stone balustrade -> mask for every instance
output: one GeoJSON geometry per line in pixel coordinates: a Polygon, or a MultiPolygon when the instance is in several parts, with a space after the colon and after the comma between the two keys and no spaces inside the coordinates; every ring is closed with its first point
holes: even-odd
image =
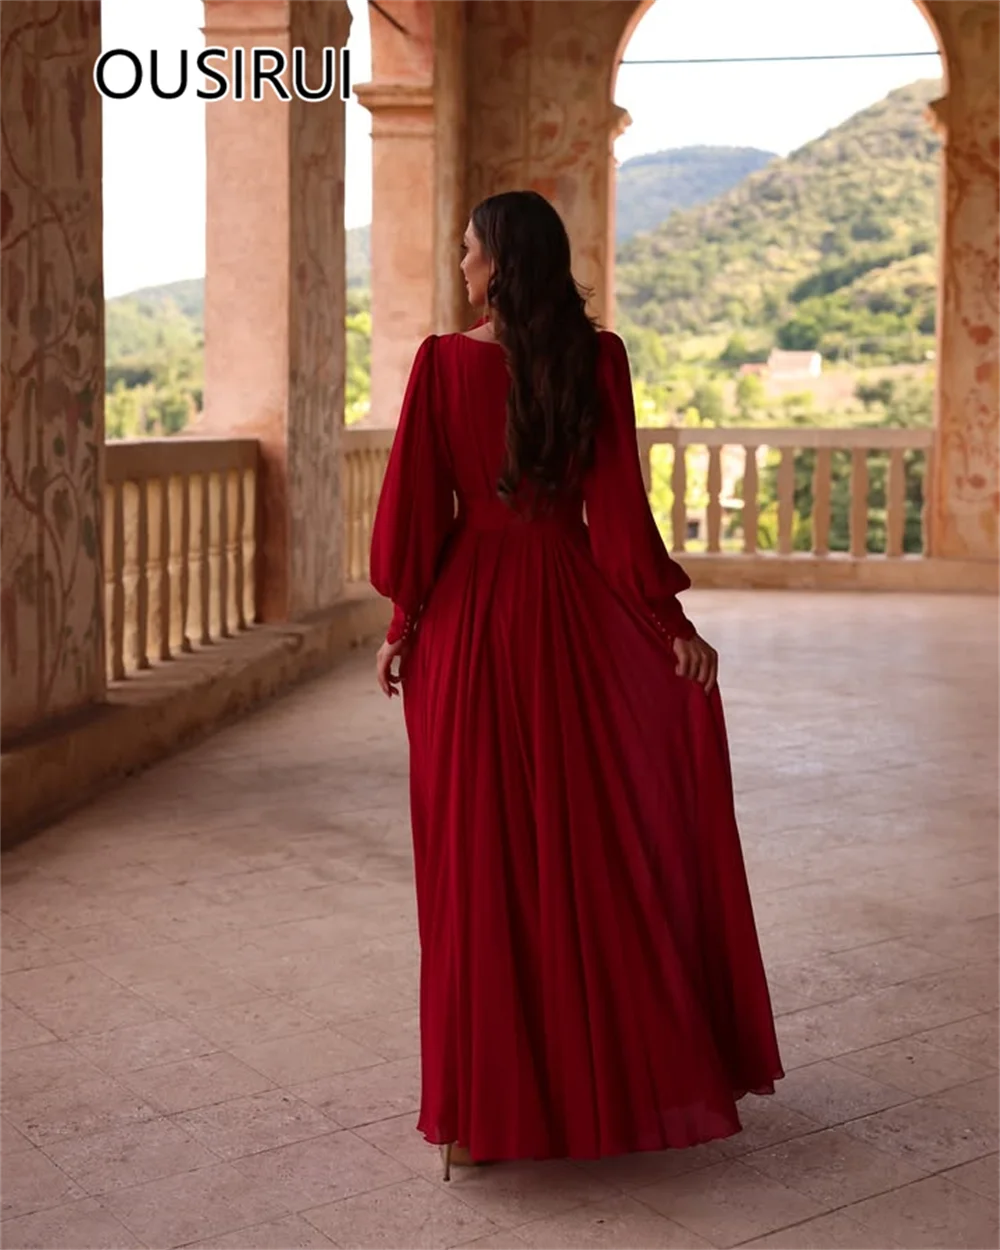
{"type": "MultiPolygon", "coordinates": [[[[888,567],[923,563],[929,549],[926,506],[922,508],[917,542],[911,525],[906,542],[907,497],[924,497],[908,475],[922,462],[925,481],[930,474],[934,438],[932,429],[767,427],[715,428],[646,427],[638,431],[641,466],[654,506],[666,498],[670,511],[660,518],[672,550],[697,565],[696,583],[802,585],[803,570],[865,562],[864,586],[894,588],[904,583],[888,567]],[[846,550],[837,550],[831,532],[836,480],[849,484],[846,550]],[[810,458],[811,511],[803,518],[795,496],[803,481],[804,455],[810,458]],[[872,520],[879,513],[880,545],[871,542],[872,520]],[[849,471],[835,475],[835,457],[847,457],[849,471]],[[880,507],[872,507],[876,474],[880,475],[880,507]],[[773,474],[771,491],[762,490],[767,474],[773,474]]],[[[255,619],[258,445],[254,439],[179,438],[111,442],[105,452],[104,548],[106,593],[106,653],[108,680],[119,681],[154,664],[244,632],[255,619]]],[[[350,599],[368,594],[368,556],[374,518],[394,431],[387,427],[343,431],[345,593],[350,599]]],[[[850,586],[848,578],[837,575],[816,584],[850,586]]]]}
{"type": "MultiPolygon", "coordinates": [[[[688,524],[692,510],[689,485],[689,465],[693,454],[707,463],[704,497],[705,538],[698,543],[708,555],[724,553],[723,516],[727,502],[738,507],[739,553],[747,557],[763,557],[770,553],[760,551],[760,476],[768,449],[779,454],[776,476],[777,532],[773,552],[784,557],[797,551],[816,557],[830,557],[833,466],[835,454],[850,456],[848,517],[850,538],[847,553],[856,559],[903,556],[907,486],[907,453],[920,452],[927,481],[934,438],[932,429],[769,427],[689,428],[640,428],[638,435],[643,474],[648,491],[653,489],[655,448],[666,445],[673,449],[669,479],[672,496],[670,532],[672,550],[682,553],[688,550],[688,524]],[[888,458],[885,488],[885,538],[883,551],[873,554],[869,540],[872,511],[870,495],[870,468],[876,458],[888,458]],[[805,553],[796,544],[796,475],[802,453],[811,453],[811,509],[808,519],[809,548],[805,553]],[[743,452],[738,498],[723,498],[723,454],[731,448],[743,452]]],[[[922,507],[920,550],[909,554],[927,555],[927,506],[922,507]]]]}
{"type": "Polygon", "coordinates": [[[343,434],[345,478],[343,485],[345,504],[345,579],[349,588],[364,588],[368,583],[369,551],[376,508],[394,434],[393,428],[348,429],[343,434]]]}
{"type": "MultiPolygon", "coordinates": [[[[638,438],[644,479],[650,492],[664,470],[657,448],[672,448],[667,478],[673,498],[668,523],[671,550],[698,556],[739,556],[742,562],[765,562],[776,556],[795,556],[801,561],[837,560],[838,555],[877,563],[904,558],[908,453],[916,452],[923,463],[925,481],[929,477],[934,431],[927,429],[845,428],[695,428],[659,427],[639,429],[638,438]],[[834,456],[849,456],[849,545],[843,553],[831,549],[831,521],[834,456]],[[769,448],[779,456],[776,474],[776,533],[773,548],[764,550],[760,541],[761,483],[769,448]],[[809,519],[809,550],[796,546],[796,470],[802,468],[801,456],[811,453],[812,510],[809,519]],[[871,470],[880,458],[885,462],[884,551],[869,551],[871,470]],[[743,459],[735,498],[724,494],[724,455],[731,460],[734,451],[743,459]],[[687,536],[693,514],[704,523],[704,535],[693,541],[687,536]],[[693,507],[694,478],[704,478],[699,507],[693,507]],[[727,539],[726,529],[734,530],[739,537],[727,539]]],[[[359,589],[368,580],[367,556],[378,491],[393,436],[392,429],[345,430],[347,580],[359,589]]],[[[906,560],[927,555],[927,508],[922,509],[919,551],[905,553],[906,560]]]]}
{"type": "Polygon", "coordinates": [[[182,438],[116,441],[106,444],[104,498],[105,648],[108,680],[119,681],[154,664],[246,631],[255,618],[255,575],[258,445],[255,439],[182,438]]]}

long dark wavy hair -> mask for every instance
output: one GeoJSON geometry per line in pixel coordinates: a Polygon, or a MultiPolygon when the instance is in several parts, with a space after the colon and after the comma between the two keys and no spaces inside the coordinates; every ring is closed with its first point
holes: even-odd
{"type": "Polygon", "coordinates": [[[526,494],[530,508],[550,502],[560,493],[576,486],[591,464],[600,411],[597,385],[598,325],[586,312],[586,294],[572,276],[570,242],[560,215],[544,197],[533,191],[516,191],[491,196],[476,206],[471,215],[472,226],[494,268],[487,289],[487,313],[506,355],[511,381],[507,402],[506,457],[497,485],[499,495],[512,506],[526,494]]]}

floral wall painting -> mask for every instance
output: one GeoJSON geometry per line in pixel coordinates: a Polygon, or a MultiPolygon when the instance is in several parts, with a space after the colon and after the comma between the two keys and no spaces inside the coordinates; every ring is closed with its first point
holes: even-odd
{"type": "Polygon", "coordinates": [[[102,597],[101,502],[104,385],[100,102],[90,72],[100,49],[100,5],[92,0],[62,3],[7,0],[0,6],[2,170],[0,201],[0,248],[2,252],[2,418],[0,452],[3,473],[0,602],[0,680],[4,742],[32,726],[100,699],[104,690],[102,597]]]}

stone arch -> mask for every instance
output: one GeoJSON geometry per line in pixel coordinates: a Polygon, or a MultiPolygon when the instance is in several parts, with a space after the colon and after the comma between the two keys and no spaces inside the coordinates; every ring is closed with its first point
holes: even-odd
{"type": "MultiPolygon", "coordinates": [[[[609,97],[613,103],[617,81],[618,69],[624,54],[641,20],[658,0],[635,0],[615,51],[614,59],[610,70],[609,97]]],[[[942,75],[946,93],[949,82],[949,49],[930,7],[934,0],[911,0],[927,22],[937,43],[942,65],[942,75]]]]}
{"type": "Polygon", "coordinates": [[[408,83],[430,85],[433,74],[433,12],[431,3],[425,0],[366,0],[368,6],[372,75],[374,83],[408,83]]]}
{"type": "MultiPolygon", "coordinates": [[[[1000,471],[997,434],[1000,429],[997,284],[1000,250],[997,209],[1000,153],[997,59],[1000,16],[996,5],[980,0],[913,0],[932,32],[940,54],[944,92],[931,106],[932,121],[943,137],[937,329],[937,389],[935,407],[935,441],[929,478],[929,555],[973,563],[972,579],[989,589],[998,549],[997,517],[1000,510],[1000,471]]],[[[655,0],[636,0],[625,22],[609,73],[607,98],[613,110],[619,62],[638,25],[655,0]]],[[[613,219],[615,162],[612,149],[609,160],[606,308],[613,309],[613,219]]]]}
{"type": "MultiPolygon", "coordinates": [[[[620,64],[637,29],[644,17],[658,0],[634,0],[616,46],[613,59],[609,67],[608,100],[616,124],[612,129],[609,151],[608,172],[608,217],[605,307],[608,311],[609,320],[613,316],[615,272],[614,256],[615,242],[615,182],[617,163],[614,153],[614,142],[632,121],[627,112],[614,101],[620,64]]],[[[949,82],[948,50],[926,0],[912,0],[927,22],[935,38],[941,59],[943,82],[946,96],[949,82]]]]}

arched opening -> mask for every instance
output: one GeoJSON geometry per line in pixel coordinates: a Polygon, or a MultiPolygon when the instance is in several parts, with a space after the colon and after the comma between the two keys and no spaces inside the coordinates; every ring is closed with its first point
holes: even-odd
{"type": "Polygon", "coordinates": [[[432,329],[434,313],[435,128],[434,101],[434,46],[437,5],[428,0],[369,0],[366,6],[370,36],[370,80],[357,79],[356,96],[367,115],[371,137],[371,208],[369,278],[371,400],[365,424],[385,429],[395,425],[414,348],[432,329]]]}
{"type": "MultiPolygon", "coordinates": [[[[174,93],[181,84],[181,54],[187,53],[189,73],[203,44],[203,0],[180,0],[169,6],[137,6],[126,0],[103,0],[101,7],[102,50],[128,49],[140,57],[144,79],[140,90],[126,99],[102,99],[106,394],[104,401],[107,439],[171,436],[195,426],[203,407],[206,161],[205,156],[205,103],[189,88],[173,99],[159,99],[150,88],[150,48],[158,50],[158,87],[174,93]]],[[[136,72],[123,57],[108,61],[107,83],[113,90],[126,91],[136,72]]]]}
{"type": "Polygon", "coordinates": [[[246,6],[191,0],[160,10],[109,0],[104,10],[105,45],[137,50],[147,70],[139,91],[120,101],[105,101],[104,116],[112,121],[105,149],[105,243],[110,295],[132,293],[107,309],[108,453],[104,458],[107,667],[112,680],[239,634],[256,621],[282,619],[335,600],[343,582],[340,500],[335,481],[344,397],[345,283],[341,229],[345,210],[344,59],[335,53],[348,45],[350,14],[346,3],[290,6],[263,2],[246,6]],[[306,543],[293,535],[305,512],[294,492],[308,493],[325,550],[301,557],[306,543]],[[222,72],[222,93],[208,102],[197,55],[206,45],[222,49],[212,72],[222,72]],[[287,60],[276,83],[253,86],[258,55],[287,60]],[[198,441],[171,438],[155,447],[134,447],[128,439],[195,434],[198,441]],[[305,49],[306,97],[293,70],[293,50],[305,49]],[[160,87],[172,97],[158,100],[151,84],[153,55],[159,60],[160,87]]]}
{"type": "Polygon", "coordinates": [[[853,21],[842,12],[835,44],[825,24],[820,41],[782,5],[681,7],[637,4],[617,50],[611,81],[626,123],[613,147],[609,250],[614,249],[614,322],[631,350],[640,423],[664,431],[648,434],[651,497],[659,523],[677,550],[707,554],[926,555],[925,503],[939,346],[938,295],[940,141],[929,108],[942,93],[943,56],[922,10],[907,0],[881,7],[877,20],[853,21]]]}
{"type": "MultiPolygon", "coordinates": [[[[204,401],[204,296],[206,207],[205,102],[190,88],[177,99],[161,100],[145,89],[128,99],[103,101],[104,155],[104,232],[106,304],[106,417],[108,438],[163,436],[197,428],[204,401]]],[[[370,291],[371,145],[368,114],[353,95],[345,102],[345,213],[347,286],[345,417],[348,425],[366,417],[370,398],[370,291]]],[[[137,6],[127,0],[102,0],[102,48],[158,49],[163,89],[170,90],[178,83],[180,51],[187,51],[190,69],[203,44],[204,0],[179,0],[170,6],[137,6]]],[[[351,0],[351,78],[365,80],[371,73],[367,2],[351,0]]],[[[109,64],[108,79],[111,86],[127,87],[132,70],[117,58],[109,64]]]]}

